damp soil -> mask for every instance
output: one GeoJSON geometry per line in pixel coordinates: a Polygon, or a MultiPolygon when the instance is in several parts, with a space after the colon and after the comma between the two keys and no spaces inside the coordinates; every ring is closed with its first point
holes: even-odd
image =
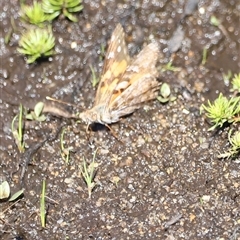
{"type": "Polygon", "coordinates": [[[224,82],[223,77],[227,72],[238,73],[240,65],[239,54],[240,35],[239,22],[240,5],[238,0],[222,1],[191,1],[121,1],[83,0],[84,10],[77,14],[78,22],[74,23],[60,17],[53,22],[53,29],[56,40],[56,55],[27,66],[25,58],[17,53],[18,40],[24,27],[19,18],[19,0],[3,0],[1,6],[0,25],[1,59],[0,86],[1,116],[0,141],[1,181],[7,180],[10,184],[12,194],[23,188],[25,194],[17,201],[11,203],[3,199],[0,203],[1,213],[0,217],[1,239],[143,239],[240,239],[240,170],[239,159],[219,159],[218,154],[228,149],[227,133],[228,127],[216,132],[209,132],[209,123],[204,115],[200,113],[200,106],[209,99],[214,100],[220,92],[230,97],[229,85],[224,82]],[[98,126],[86,133],[86,125],[77,120],[46,114],[47,118],[44,122],[24,121],[24,140],[26,144],[25,153],[19,153],[11,129],[12,120],[19,110],[20,102],[25,108],[32,109],[37,102],[44,101],[49,96],[73,104],[69,107],[60,103],[56,106],[70,112],[80,112],[92,106],[97,88],[92,88],[90,64],[100,76],[103,62],[102,47],[106,45],[117,23],[121,23],[126,33],[126,40],[131,56],[135,55],[147,43],[154,41],[158,42],[162,53],[157,64],[159,71],[159,81],[168,83],[176,100],[163,104],[156,100],[147,103],[140,109],[111,126],[118,139],[106,127],[98,126]],[[94,181],[95,185],[90,198],[80,170],[84,159],[89,164],[92,160],[97,148],[95,161],[96,169],[94,181]],[[46,180],[46,227],[42,229],[40,219],[40,200],[43,180],[46,180]],[[72,148],[68,165],[61,156],[60,138],[63,127],[65,129],[64,146],[72,148]],[[178,70],[164,72],[159,69],[170,61],[178,70]],[[12,21],[16,24],[8,44],[4,44],[4,38],[12,28],[12,21]],[[216,16],[221,22],[221,27],[214,26],[209,22],[212,15],[216,16]],[[205,65],[201,64],[203,48],[207,48],[207,60],[205,65]]]}

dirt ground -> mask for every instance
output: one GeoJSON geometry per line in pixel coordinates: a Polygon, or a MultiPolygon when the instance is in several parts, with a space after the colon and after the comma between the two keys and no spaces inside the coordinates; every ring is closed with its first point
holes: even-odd
{"type": "Polygon", "coordinates": [[[56,55],[28,66],[23,56],[17,53],[18,40],[24,27],[19,18],[20,3],[16,0],[3,0],[1,6],[0,25],[1,35],[0,102],[1,114],[0,142],[1,180],[7,180],[10,184],[12,194],[24,187],[24,195],[15,203],[4,200],[0,201],[0,239],[26,240],[65,239],[125,239],[228,239],[235,240],[240,239],[240,171],[239,159],[218,159],[218,154],[228,149],[227,129],[215,132],[208,132],[210,126],[205,116],[200,113],[200,106],[209,99],[214,100],[220,92],[230,97],[229,87],[223,80],[223,75],[229,71],[239,74],[240,64],[239,49],[240,39],[240,4],[238,0],[222,1],[199,1],[195,9],[195,1],[157,1],[129,0],[121,1],[83,0],[84,10],[77,14],[78,22],[74,23],[61,17],[53,22],[53,29],[56,40],[56,55]],[[57,104],[69,112],[80,112],[92,106],[97,88],[92,88],[90,64],[100,76],[102,66],[101,47],[106,45],[117,23],[121,23],[126,33],[126,39],[131,57],[136,54],[144,45],[154,40],[159,43],[161,54],[157,65],[159,72],[159,81],[168,83],[176,100],[163,104],[156,100],[146,103],[143,107],[121,121],[110,126],[120,139],[115,138],[107,128],[99,126],[86,135],[86,125],[78,121],[48,114],[45,122],[25,121],[24,131],[25,153],[19,153],[12,134],[11,121],[18,112],[20,103],[31,109],[37,102],[42,101],[48,96],[73,104],[75,108],[57,104]],[[97,148],[95,185],[90,199],[80,170],[84,159],[90,163],[97,148]],[[42,229],[40,219],[40,199],[43,179],[46,179],[46,227],[42,229]],[[64,136],[65,146],[73,148],[68,165],[61,156],[60,137],[63,128],[67,129],[64,136]],[[11,20],[15,21],[16,27],[8,45],[4,43],[4,38],[11,28],[11,20]],[[176,71],[160,71],[171,59],[176,71]],[[210,18],[214,15],[220,20],[221,26],[217,27],[210,23],[210,18]],[[208,50],[206,65],[201,64],[204,47],[208,50]]]}

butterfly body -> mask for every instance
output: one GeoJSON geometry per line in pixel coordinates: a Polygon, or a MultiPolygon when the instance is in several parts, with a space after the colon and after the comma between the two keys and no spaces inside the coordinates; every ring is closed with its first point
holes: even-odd
{"type": "Polygon", "coordinates": [[[107,106],[105,105],[98,105],[80,114],[80,118],[85,122],[88,124],[95,123],[99,123],[105,125],[105,124],[109,124],[120,121],[119,120],[119,118],[113,118],[111,114],[107,109],[107,106]]]}
{"type": "Polygon", "coordinates": [[[90,109],[80,113],[79,117],[88,124],[94,123],[109,124],[117,122],[124,116],[130,114],[142,106],[144,102],[157,98],[160,83],[157,80],[158,72],[155,66],[159,55],[159,51],[157,43],[151,43],[143,48],[137,56],[131,60],[128,54],[126,44],[124,38],[124,34],[122,26],[118,24],[112,35],[107,53],[102,75],[96,95],[94,106],[90,109]]]}

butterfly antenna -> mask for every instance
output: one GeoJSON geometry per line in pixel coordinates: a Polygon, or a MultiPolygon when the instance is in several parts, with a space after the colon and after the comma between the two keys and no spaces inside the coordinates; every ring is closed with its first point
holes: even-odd
{"type": "Polygon", "coordinates": [[[48,96],[46,96],[46,99],[52,101],[56,102],[70,106],[78,107],[77,106],[77,105],[69,103],[56,99],[52,98],[48,96]]]}

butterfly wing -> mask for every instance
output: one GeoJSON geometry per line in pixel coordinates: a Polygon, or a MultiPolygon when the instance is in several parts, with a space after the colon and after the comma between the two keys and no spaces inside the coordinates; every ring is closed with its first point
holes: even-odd
{"type": "Polygon", "coordinates": [[[125,35],[122,26],[118,24],[112,34],[106,56],[103,68],[102,75],[97,91],[94,105],[103,104],[107,105],[109,102],[116,86],[122,77],[129,63],[130,59],[125,41],[125,35]]]}
{"type": "Polygon", "coordinates": [[[131,113],[138,108],[145,102],[150,100],[156,98],[160,83],[156,80],[158,73],[156,66],[157,60],[159,55],[159,51],[157,43],[151,43],[144,48],[134,59],[127,68],[122,78],[118,83],[115,89],[115,92],[120,92],[120,94],[114,94],[111,96],[109,108],[112,115],[124,116],[131,113]]]}

